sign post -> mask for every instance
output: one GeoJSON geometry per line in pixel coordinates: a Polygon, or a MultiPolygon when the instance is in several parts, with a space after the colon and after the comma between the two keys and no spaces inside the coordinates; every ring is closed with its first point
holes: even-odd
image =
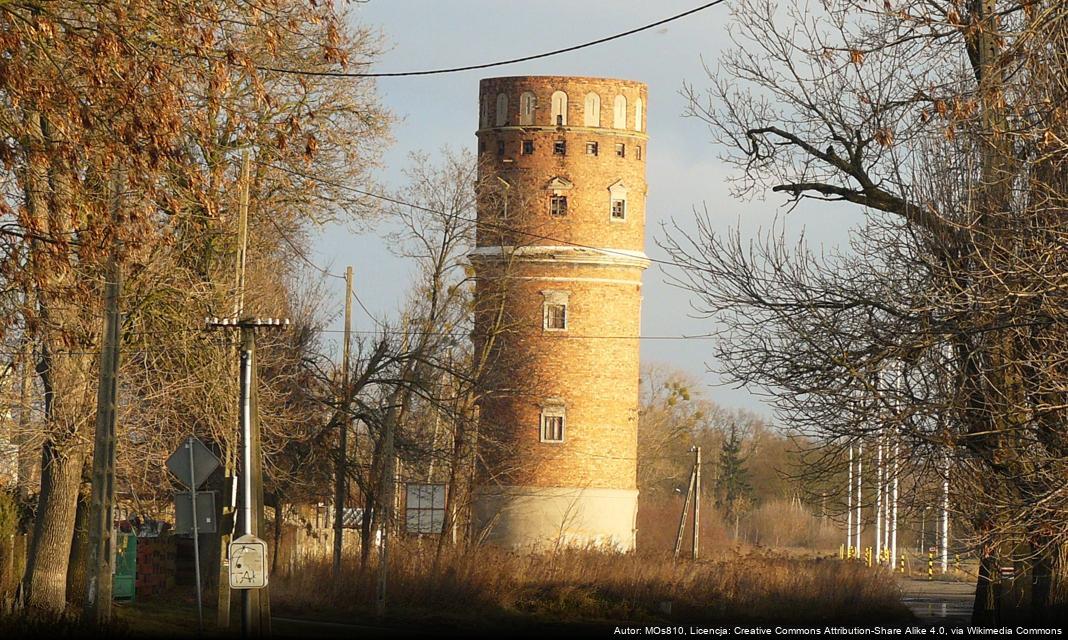
{"type": "Polygon", "coordinates": [[[199,630],[203,631],[202,595],[199,550],[199,536],[197,512],[197,489],[220,465],[218,458],[195,436],[190,436],[184,444],[167,459],[166,464],[171,473],[190,489],[192,517],[192,534],[194,550],[194,562],[199,630]]]}
{"type": "MultiPolygon", "coordinates": [[[[203,633],[203,620],[200,563],[199,552],[199,536],[196,505],[197,499],[196,485],[194,484],[190,487],[191,497],[192,519],[192,534],[194,546],[194,561],[198,619],[198,628],[203,633]]],[[[196,478],[194,455],[192,443],[194,439],[191,435],[185,446],[188,451],[190,478],[196,478]]]]}

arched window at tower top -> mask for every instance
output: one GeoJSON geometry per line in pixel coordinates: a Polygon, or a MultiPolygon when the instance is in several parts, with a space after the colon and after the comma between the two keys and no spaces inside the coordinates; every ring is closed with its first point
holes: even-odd
{"type": "Polygon", "coordinates": [[[567,115],[568,99],[566,93],[559,91],[555,91],[551,97],[551,125],[560,126],[567,126],[567,115]]]}
{"type": "Polygon", "coordinates": [[[498,93],[496,100],[496,111],[495,126],[504,126],[507,124],[508,96],[504,93],[498,93]]]}
{"type": "Polygon", "coordinates": [[[635,116],[634,129],[637,131],[643,131],[643,102],[641,98],[637,98],[635,105],[635,116]]]}
{"type": "Polygon", "coordinates": [[[584,111],[584,126],[589,127],[600,127],[600,98],[597,93],[591,92],[585,96],[584,111]]]}
{"type": "Polygon", "coordinates": [[[617,95],[614,100],[613,109],[613,128],[620,129],[626,128],[626,122],[627,100],[623,95],[617,95]]]}
{"type": "Polygon", "coordinates": [[[536,106],[536,97],[534,93],[528,91],[523,93],[520,98],[520,125],[532,125],[534,121],[534,114],[536,106]]]}

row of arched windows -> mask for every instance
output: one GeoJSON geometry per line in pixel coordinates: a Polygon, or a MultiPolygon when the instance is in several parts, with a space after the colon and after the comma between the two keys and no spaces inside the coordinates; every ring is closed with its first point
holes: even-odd
{"type": "MultiPolygon", "coordinates": [[[[554,91],[550,98],[550,125],[564,126],[568,125],[568,95],[562,91],[554,91]]],[[[584,98],[583,127],[601,127],[601,98],[596,92],[588,92],[584,98]]],[[[537,101],[536,94],[528,91],[520,94],[519,115],[519,126],[533,125],[537,101]]],[[[628,101],[624,95],[615,95],[612,104],[612,129],[627,129],[628,101]]],[[[507,93],[499,93],[496,97],[494,126],[505,126],[509,124],[509,99],[507,93]]],[[[643,111],[643,100],[637,97],[633,106],[634,119],[633,130],[642,131],[643,111]]],[[[483,104],[482,125],[489,126],[487,108],[483,104]]]]}

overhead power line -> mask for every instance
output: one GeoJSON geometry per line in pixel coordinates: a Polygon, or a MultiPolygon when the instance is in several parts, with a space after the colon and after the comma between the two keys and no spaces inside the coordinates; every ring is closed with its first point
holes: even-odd
{"type": "Polygon", "coordinates": [[[333,71],[313,71],[267,66],[257,66],[258,70],[298,75],[311,76],[357,78],[400,77],[437,75],[497,67],[550,57],[579,50],[619,39],[664,25],[726,2],[726,0],[714,0],[679,14],[626,31],[587,42],[547,52],[492,62],[463,66],[425,70],[394,72],[355,72],[333,71]]]}

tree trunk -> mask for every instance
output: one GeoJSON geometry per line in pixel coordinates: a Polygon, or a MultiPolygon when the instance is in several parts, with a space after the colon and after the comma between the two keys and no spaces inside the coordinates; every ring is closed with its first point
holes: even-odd
{"type": "Polygon", "coordinates": [[[284,512],[282,499],[278,496],[274,502],[274,542],[272,551],[271,570],[271,575],[275,575],[277,571],[279,554],[279,550],[282,540],[284,522],[283,515],[284,512]]]}
{"type": "Polygon", "coordinates": [[[360,554],[360,575],[365,577],[369,560],[371,541],[371,534],[375,517],[375,511],[373,505],[375,498],[365,492],[363,514],[360,532],[361,543],[360,554]]]}
{"type": "Polygon", "coordinates": [[[449,472],[446,498],[442,529],[438,538],[433,567],[436,571],[446,544],[448,540],[456,518],[456,510],[459,493],[458,481],[460,476],[460,467],[464,446],[466,430],[464,420],[455,420],[453,445],[449,462],[449,472]]]}
{"type": "Polygon", "coordinates": [[[45,444],[42,462],[42,484],[35,522],[33,539],[27,562],[25,581],[26,605],[32,608],[62,613],[66,604],[67,575],[71,545],[74,533],[79,490],[86,451],[84,445],[76,445],[60,450],[53,442],[45,444]]]}
{"type": "Polygon", "coordinates": [[[37,467],[40,460],[40,450],[33,445],[33,439],[30,434],[30,395],[32,390],[34,366],[32,359],[32,346],[27,339],[22,346],[18,419],[15,443],[18,448],[17,457],[17,493],[20,501],[27,501],[36,483],[37,467]]]}
{"type": "Polygon", "coordinates": [[[980,558],[979,573],[977,579],[975,597],[973,605],[972,623],[987,626],[993,626],[996,597],[994,581],[997,574],[996,559],[991,555],[985,554],[980,558]]]}
{"type": "Polygon", "coordinates": [[[67,575],[67,601],[72,603],[84,601],[85,591],[85,583],[88,557],[89,531],[89,522],[91,506],[90,497],[84,492],[80,492],[77,499],[74,532],[71,546],[69,564],[67,575]]]}

